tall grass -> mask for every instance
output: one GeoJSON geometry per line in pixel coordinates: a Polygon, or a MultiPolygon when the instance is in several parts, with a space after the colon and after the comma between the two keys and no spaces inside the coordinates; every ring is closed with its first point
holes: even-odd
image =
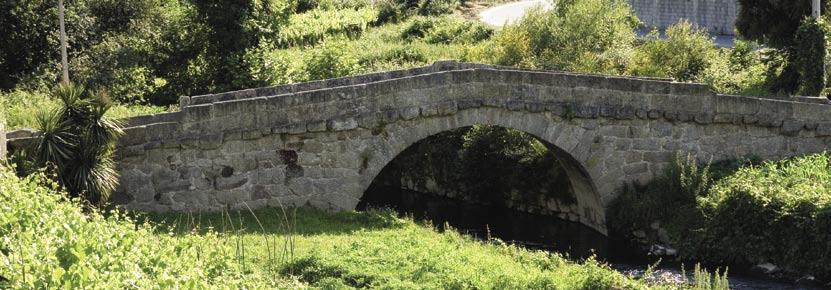
{"type": "MultiPolygon", "coordinates": [[[[35,91],[29,91],[16,90],[6,93],[0,93],[0,106],[5,110],[6,118],[6,130],[12,130],[37,127],[37,115],[41,112],[46,112],[55,110],[61,106],[60,100],[51,97],[46,93],[35,91]]],[[[137,104],[116,104],[107,112],[107,116],[113,118],[126,118],[134,116],[161,113],[176,110],[175,106],[166,107],[137,104]]]]}
{"type": "Polygon", "coordinates": [[[557,254],[527,250],[509,245],[484,243],[450,230],[439,232],[430,226],[399,218],[391,211],[329,213],[305,208],[229,211],[213,214],[180,213],[132,217],[116,212],[82,211],[77,203],[69,200],[44,178],[37,176],[21,179],[4,170],[0,176],[0,286],[13,289],[86,288],[95,289],[241,289],[290,289],[312,287],[331,288],[444,289],[448,288],[535,289],[670,289],[663,285],[648,285],[623,275],[592,259],[579,263],[570,261],[557,254]]]}
{"type": "MultiPolygon", "coordinates": [[[[631,235],[632,230],[649,229],[650,223],[657,222],[668,231],[672,244],[678,248],[682,258],[724,264],[750,265],[770,262],[793,271],[808,272],[821,277],[831,277],[831,205],[831,158],[826,152],[783,160],[760,163],[752,160],[719,162],[710,166],[701,166],[693,160],[678,162],[648,185],[626,187],[610,208],[609,217],[611,230],[619,235],[631,235]]],[[[654,233],[648,233],[650,242],[657,242],[654,233]]]]}

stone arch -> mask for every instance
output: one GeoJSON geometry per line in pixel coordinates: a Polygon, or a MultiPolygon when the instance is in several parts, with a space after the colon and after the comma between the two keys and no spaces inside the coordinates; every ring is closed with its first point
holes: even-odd
{"type": "Polygon", "coordinates": [[[539,139],[549,147],[563,166],[575,192],[579,215],[579,222],[603,234],[607,234],[605,222],[605,211],[598,188],[595,183],[597,168],[587,167],[586,160],[592,150],[601,151],[594,144],[596,136],[595,130],[586,129],[581,125],[564,120],[559,116],[544,112],[537,113],[485,107],[459,111],[447,115],[396,122],[382,126],[373,133],[374,137],[366,149],[359,181],[360,190],[354,198],[356,203],[385,166],[410,146],[421,140],[446,131],[478,124],[499,126],[523,131],[539,139]]]}

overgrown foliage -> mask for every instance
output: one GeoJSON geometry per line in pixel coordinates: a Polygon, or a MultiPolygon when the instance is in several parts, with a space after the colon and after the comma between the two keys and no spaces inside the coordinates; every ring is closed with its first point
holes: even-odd
{"type": "Polygon", "coordinates": [[[317,210],[303,209],[282,211],[277,209],[197,215],[172,214],[151,217],[152,222],[140,222],[118,213],[83,212],[77,202],[68,200],[44,176],[36,175],[21,179],[4,169],[0,171],[0,275],[0,287],[15,289],[63,288],[130,289],[180,288],[185,289],[263,289],[267,288],[290,289],[313,287],[342,289],[350,287],[391,288],[487,288],[560,289],[679,289],[675,286],[646,284],[611,270],[607,265],[591,260],[580,263],[570,261],[556,254],[525,250],[511,245],[483,243],[451,231],[440,233],[429,227],[396,217],[389,211],[361,213],[343,212],[334,214],[317,210]],[[287,225],[295,226],[290,234],[287,225]]]}
{"type": "MultiPolygon", "coordinates": [[[[61,101],[54,98],[51,94],[38,91],[31,91],[16,90],[6,93],[0,93],[0,106],[6,113],[6,130],[12,130],[37,127],[37,116],[43,112],[58,110],[61,106],[61,101]]],[[[164,107],[160,106],[127,104],[123,104],[113,103],[112,107],[106,112],[105,116],[112,119],[121,119],[134,116],[161,113],[173,110],[177,110],[175,106],[164,107]]]]}
{"type": "Polygon", "coordinates": [[[121,127],[117,122],[104,116],[112,105],[106,93],[99,91],[88,91],[82,87],[64,83],[56,89],[55,95],[62,103],[62,107],[56,110],[43,112],[36,117],[39,133],[28,147],[19,152],[15,159],[20,174],[27,175],[43,170],[54,177],[57,183],[74,197],[80,197],[84,200],[95,205],[103,204],[117,185],[118,177],[113,158],[117,138],[122,134],[121,127]]]}
{"type": "Polygon", "coordinates": [[[635,29],[640,22],[628,4],[621,0],[586,0],[584,1],[559,1],[555,9],[550,11],[536,10],[529,13],[515,24],[505,27],[495,35],[494,43],[493,60],[497,64],[547,69],[616,74],[622,73],[625,68],[635,40],[635,29]]]}
{"type": "Polygon", "coordinates": [[[827,82],[825,69],[827,54],[827,41],[826,36],[829,32],[824,20],[821,19],[805,18],[797,30],[795,38],[795,65],[799,74],[799,93],[803,95],[814,96],[818,96],[825,87],[827,82]]]}
{"type": "Polygon", "coordinates": [[[417,17],[411,20],[401,35],[403,40],[424,39],[426,43],[435,44],[466,43],[476,43],[487,39],[493,34],[494,30],[479,22],[464,20],[453,17],[441,17],[437,18],[417,17]]]}
{"type": "Polygon", "coordinates": [[[370,8],[362,8],[355,10],[348,9],[336,10],[326,10],[316,9],[300,14],[295,14],[291,16],[287,25],[280,30],[279,43],[282,46],[298,46],[313,45],[321,43],[327,36],[346,36],[350,38],[358,38],[367,29],[369,24],[377,19],[377,11],[370,8]]]}
{"type": "Polygon", "coordinates": [[[451,13],[459,6],[460,0],[379,0],[375,2],[375,7],[379,10],[378,21],[379,24],[390,22],[395,22],[403,20],[408,17],[416,15],[427,16],[434,16],[451,13]]]}
{"type": "Polygon", "coordinates": [[[625,190],[611,207],[609,218],[612,229],[624,235],[636,228],[647,228],[649,224],[657,221],[667,229],[674,245],[681,249],[680,253],[683,258],[719,263],[756,264],[770,262],[790,270],[807,272],[823,277],[831,276],[830,234],[831,230],[831,157],[825,153],[754,165],[746,162],[724,162],[701,168],[694,160],[677,163],[663,175],[644,187],[625,190]]]}
{"type": "Polygon", "coordinates": [[[684,20],[667,28],[665,40],[660,38],[658,31],[654,30],[647,36],[646,42],[635,49],[632,62],[628,68],[628,73],[641,76],[669,77],[679,81],[689,81],[700,80],[711,64],[712,60],[719,56],[715,46],[705,31],[684,20]]]}
{"type": "MultiPolygon", "coordinates": [[[[738,5],[739,9],[735,25],[737,31],[742,38],[767,44],[772,47],[781,49],[793,46],[794,42],[794,37],[802,20],[807,16],[810,16],[812,7],[811,1],[771,1],[739,0],[738,5]]],[[[825,11],[826,3],[821,1],[822,8],[821,11],[825,11]]]]}
{"type": "Polygon", "coordinates": [[[175,237],[170,237],[165,233],[154,233],[154,227],[148,224],[136,224],[122,214],[111,214],[106,217],[96,210],[84,213],[78,200],[70,201],[44,176],[36,174],[20,179],[4,168],[0,172],[0,254],[0,276],[8,280],[3,282],[11,289],[90,288],[101,289],[130,289],[175,288],[204,289],[220,286],[231,288],[297,288],[277,277],[263,275],[259,272],[244,272],[234,256],[232,242],[213,233],[175,237]]]}

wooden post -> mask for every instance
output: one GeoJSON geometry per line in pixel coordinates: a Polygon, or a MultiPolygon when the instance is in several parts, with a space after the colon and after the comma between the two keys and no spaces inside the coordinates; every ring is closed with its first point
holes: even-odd
{"type": "Polygon", "coordinates": [[[69,83],[68,62],[67,50],[67,46],[64,19],[65,9],[63,0],[59,0],[59,8],[60,42],[61,53],[62,73],[62,83],[69,83]]]}

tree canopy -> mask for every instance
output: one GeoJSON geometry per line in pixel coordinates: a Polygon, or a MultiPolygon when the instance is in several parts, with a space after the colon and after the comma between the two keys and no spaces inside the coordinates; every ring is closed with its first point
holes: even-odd
{"type": "MultiPolygon", "coordinates": [[[[739,35],[743,38],[760,42],[775,48],[786,48],[794,45],[794,37],[801,22],[805,17],[811,15],[811,1],[775,0],[739,0],[739,11],[735,25],[739,35]]],[[[822,3],[821,11],[825,11],[825,2],[822,3]]]]}

